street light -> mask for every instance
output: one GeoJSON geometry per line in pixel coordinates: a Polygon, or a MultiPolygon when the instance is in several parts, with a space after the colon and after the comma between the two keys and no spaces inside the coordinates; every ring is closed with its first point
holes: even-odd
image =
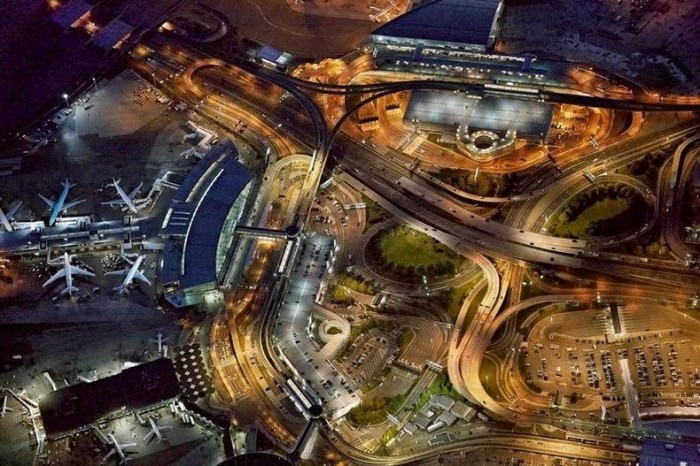
{"type": "Polygon", "coordinates": [[[95,77],[93,75],[92,80],[93,84],[95,89],[96,92],[97,90],[97,86],[95,77]]]}
{"type": "Polygon", "coordinates": [[[70,109],[70,105],[68,99],[68,94],[64,93],[62,96],[65,102],[67,108],[70,109]]]}

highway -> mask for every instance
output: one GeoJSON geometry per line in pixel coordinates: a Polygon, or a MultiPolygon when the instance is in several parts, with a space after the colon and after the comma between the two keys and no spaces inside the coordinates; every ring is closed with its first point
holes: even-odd
{"type": "MultiPolygon", "coordinates": [[[[473,262],[483,273],[485,294],[468,326],[466,316],[471,299],[465,301],[450,335],[447,370],[455,389],[496,419],[513,420],[513,412],[489,397],[477,376],[486,349],[502,320],[499,314],[505,302],[509,284],[523,275],[502,261],[524,266],[533,264],[595,270],[605,267],[612,274],[690,290],[696,286],[698,274],[672,261],[644,262],[597,252],[597,245],[584,241],[556,238],[540,233],[537,223],[560,193],[557,189],[582,189],[581,170],[590,169],[601,176],[615,164],[622,166],[646,150],[679,141],[698,128],[687,124],[638,140],[621,141],[605,150],[616,151],[615,160],[609,158],[609,165],[590,167],[589,158],[562,167],[563,177],[546,188],[538,188],[506,202],[529,201],[539,209],[521,209],[516,221],[503,224],[492,221],[443,191],[437,191],[424,177],[367,146],[342,137],[343,152],[337,161],[344,172],[337,178],[380,204],[402,221],[444,243],[473,262]],[[531,224],[532,228],[513,226],[531,224]]],[[[303,226],[307,223],[329,152],[350,114],[370,100],[362,99],[330,128],[314,101],[306,92],[371,95],[369,99],[413,89],[461,90],[480,95],[491,92],[482,84],[433,80],[338,86],[304,82],[242,62],[233,65],[201,55],[179,60],[185,75],[181,83],[165,89],[190,102],[200,102],[202,112],[210,114],[223,125],[232,125],[228,111],[238,106],[241,119],[250,120],[250,114],[261,113],[264,105],[272,105],[269,118],[256,119],[256,131],[268,137],[278,153],[285,155],[293,145],[311,152],[309,172],[288,211],[296,211],[279,222],[281,228],[290,222],[303,226]],[[250,80],[280,88],[258,102],[223,85],[223,81],[250,80]],[[291,115],[292,142],[286,146],[278,142],[275,127],[284,115],[291,115]],[[291,95],[306,115],[291,107],[278,105],[280,90],[291,95]]],[[[488,446],[596,460],[603,458],[612,464],[626,464],[633,456],[616,448],[593,447],[565,441],[498,432],[481,438],[460,440],[428,450],[389,457],[364,452],[335,437],[333,445],[347,457],[361,464],[394,464],[420,460],[444,451],[488,446]]],[[[252,367],[250,361],[265,362],[267,374],[259,375],[268,385],[286,372],[269,344],[269,327],[276,306],[257,319],[246,323],[259,331],[250,332],[253,341],[247,342],[234,335],[233,344],[242,373],[256,374],[262,369],[252,367]],[[245,358],[246,348],[255,348],[256,359],[245,358]]],[[[650,98],[626,99],[537,90],[537,98],[542,101],[638,110],[698,110],[700,105],[693,102],[653,102],[650,98]]],[[[264,310],[280,302],[278,293],[285,291],[285,286],[274,284],[268,279],[276,252],[263,250],[254,283],[267,288],[268,293],[258,293],[254,303],[236,310],[236,315],[243,315],[244,309],[264,310]]],[[[268,397],[256,383],[250,383],[250,392],[262,401],[268,397]]],[[[634,180],[614,176],[640,190],[645,189],[634,180]]],[[[276,413],[267,421],[271,425],[284,422],[276,413]]],[[[277,413],[273,403],[265,402],[266,412],[277,413]]],[[[645,193],[649,202],[657,204],[653,193],[645,193]]],[[[529,422],[552,422],[534,416],[529,422]]],[[[323,431],[332,441],[335,436],[331,431],[323,431]]],[[[322,390],[314,380],[314,391],[322,390]]],[[[232,337],[238,329],[231,326],[232,337]]],[[[236,390],[230,383],[228,391],[236,390]]],[[[319,382],[327,378],[320,375],[319,382]]]]}

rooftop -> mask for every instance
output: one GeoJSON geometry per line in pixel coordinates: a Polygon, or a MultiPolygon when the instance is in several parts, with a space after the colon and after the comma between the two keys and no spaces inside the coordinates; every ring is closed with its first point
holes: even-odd
{"type": "Polygon", "coordinates": [[[434,0],[404,14],[373,31],[372,35],[379,36],[395,37],[443,42],[447,42],[488,46],[494,23],[502,0],[434,0]]]}
{"type": "Polygon", "coordinates": [[[184,237],[182,250],[171,241],[165,251],[162,278],[163,283],[180,281],[180,288],[184,289],[216,281],[217,275],[216,259],[221,231],[233,206],[253,178],[253,174],[236,160],[237,150],[230,140],[223,140],[211,149],[207,154],[190,172],[183,181],[174,197],[169,215],[161,233],[166,236],[184,237]]]}
{"type": "Polygon", "coordinates": [[[413,92],[406,112],[404,116],[404,121],[411,121],[415,119],[423,123],[427,123],[447,126],[465,124],[471,129],[487,130],[504,132],[508,130],[517,131],[518,135],[540,137],[547,134],[552,118],[552,105],[533,101],[488,97],[477,99],[470,97],[463,93],[419,90],[413,92]]]}
{"type": "Polygon", "coordinates": [[[177,396],[179,392],[178,381],[171,359],[161,358],[156,360],[127,369],[116,375],[88,383],[81,383],[48,393],[39,400],[39,406],[44,426],[48,435],[56,435],[86,426],[100,418],[125,406],[129,409],[147,406],[177,396]]]}
{"type": "Polygon", "coordinates": [[[682,444],[651,440],[645,442],[642,447],[639,464],[641,466],[678,466],[685,465],[687,466],[700,464],[700,448],[696,445],[682,444]]]}
{"type": "Polygon", "coordinates": [[[74,23],[91,10],[93,6],[82,0],[70,0],[69,2],[51,15],[51,21],[63,28],[68,29],[74,23]]]}
{"type": "Polygon", "coordinates": [[[129,36],[135,28],[129,24],[117,19],[110,22],[95,35],[92,40],[92,43],[103,49],[109,50],[115,48],[117,48],[122,41],[129,37],[129,36]]]}

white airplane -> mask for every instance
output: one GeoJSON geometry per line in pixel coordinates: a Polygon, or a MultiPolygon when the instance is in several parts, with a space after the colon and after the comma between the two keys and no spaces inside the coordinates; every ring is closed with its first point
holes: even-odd
{"type": "Polygon", "coordinates": [[[6,264],[9,264],[10,262],[10,260],[3,257],[0,257],[0,269],[6,268],[6,264]]]}
{"type": "Polygon", "coordinates": [[[15,229],[12,223],[15,219],[14,220],[14,216],[21,206],[23,202],[17,201],[9,207],[7,213],[3,212],[2,208],[0,208],[0,222],[4,227],[7,232],[12,231],[15,229]]]}
{"type": "Polygon", "coordinates": [[[112,433],[108,434],[109,442],[112,446],[112,448],[108,454],[104,457],[103,462],[107,461],[108,459],[116,454],[119,456],[120,460],[119,464],[124,466],[129,459],[125,456],[131,452],[124,451],[127,448],[135,447],[137,445],[135,443],[127,444],[119,444],[112,433]]]}
{"type": "Polygon", "coordinates": [[[5,395],[3,398],[2,407],[0,410],[0,418],[4,417],[7,411],[12,412],[13,410],[12,408],[8,408],[7,405],[7,401],[8,397],[5,395]]]}
{"type": "Polygon", "coordinates": [[[162,354],[162,346],[163,342],[167,341],[169,338],[163,338],[163,336],[164,336],[160,330],[159,331],[157,335],[157,340],[150,340],[153,342],[158,344],[158,352],[162,354]]]}
{"type": "Polygon", "coordinates": [[[135,278],[149,285],[152,283],[143,275],[143,271],[138,270],[145,256],[139,255],[134,263],[126,257],[122,256],[131,266],[126,269],[115,271],[106,272],[107,275],[126,275],[121,285],[120,285],[112,289],[119,292],[121,294],[129,292],[129,287],[135,278]]]}
{"type": "Polygon", "coordinates": [[[47,204],[51,210],[49,221],[49,226],[53,226],[59,214],[74,206],[86,201],[84,200],[80,200],[68,203],[65,203],[70,188],[76,186],[75,182],[71,184],[67,178],[65,182],[61,182],[63,189],[57,201],[50,200],[40,194],[39,195],[47,204]]]}
{"type": "Polygon", "coordinates": [[[119,196],[119,198],[101,203],[112,207],[119,206],[125,206],[134,213],[136,213],[148,204],[148,199],[143,199],[137,200],[135,198],[143,184],[143,182],[138,185],[128,196],[119,184],[122,179],[116,180],[113,177],[113,183],[108,184],[107,186],[113,186],[116,190],[119,196]]]}
{"type": "Polygon", "coordinates": [[[54,259],[48,260],[48,265],[62,265],[62,268],[45,282],[42,286],[45,287],[52,283],[60,278],[65,277],[66,287],[59,293],[62,295],[66,293],[70,295],[79,289],[73,286],[73,275],[96,276],[91,272],[87,271],[75,266],[71,265],[72,256],[65,252],[61,257],[54,259]]]}
{"type": "Polygon", "coordinates": [[[171,426],[163,426],[159,427],[156,422],[152,417],[148,417],[148,420],[151,426],[151,429],[148,434],[144,437],[143,441],[149,444],[152,438],[157,438],[160,443],[164,440],[163,433],[160,431],[173,428],[171,426]]]}

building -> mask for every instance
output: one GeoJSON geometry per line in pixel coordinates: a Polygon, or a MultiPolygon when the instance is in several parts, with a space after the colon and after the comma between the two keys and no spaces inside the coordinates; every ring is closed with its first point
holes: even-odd
{"type": "Polygon", "coordinates": [[[93,7],[88,3],[83,0],[71,0],[52,14],[50,20],[59,27],[64,30],[68,30],[87,18],[93,7]]]}
{"type": "Polygon", "coordinates": [[[520,100],[487,96],[482,98],[462,93],[439,91],[416,90],[412,92],[408,106],[403,118],[404,124],[420,129],[445,133],[454,138],[458,149],[478,161],[485,161],[504,154],[512,149],[516,139],[524,139],[540,143],[546,142],[553,115],[553,106],[536,100],[520,100]]]}
{"type": "Polygon", "coordinates": [[[223,140],[213,147],[188,174],[179,187],[166,214],[160,233],[166,239],[161,277],[166,299],[174,306],[181,307],[203,302],[205,293],[216,289],[220,272],[224,270],[236,226],[243,215],[253,187],[253,173],[237,161],[238,151],[230,140],[223,140]]]}
{"type": "Polygon", "coordinates": [[[417,49],[424,47],[450,48],[455,50],[476,51],[487,51],[493,46],[498,34],[503,10],[503,0],[435,0],[426,3],[381,26],[372,33],[371,40],[376,44],[403,46],[413,46],[417,49]]]}
{"type": "Polygon", "coordinates": [[[39,408],[46,433],[49,438],[59,438],[87,427],[92,423],[129,410],[144,408],[178,396],[180,390],[178,381],[171,359],[161,358],[154,361],[126,369],[119,374],[89,383],[81,383],[48,393],[39,400],[39,408]]]}
{"type": "Polygon", "coordinates": [[[696,445],[685,444],[666,442],[654,440],[647,440],[643,445],[640,455],[639,466],[700,466],[700,447],[696,445]]]}
{"type": "Polygon", "coordinates": [[[540,80],[548,74],[547,67],[536,63],[537,59],[534,54],[514,55],[495,52],[494,47],[501,29],[503,6],[503,0],[435,0],[426,2],[376,29],[369,37],[376,66],[381,68],[419,71],[423,73],[467,75],[474,77],[490,77],[498,79],[533,79],[540,80]]]}

